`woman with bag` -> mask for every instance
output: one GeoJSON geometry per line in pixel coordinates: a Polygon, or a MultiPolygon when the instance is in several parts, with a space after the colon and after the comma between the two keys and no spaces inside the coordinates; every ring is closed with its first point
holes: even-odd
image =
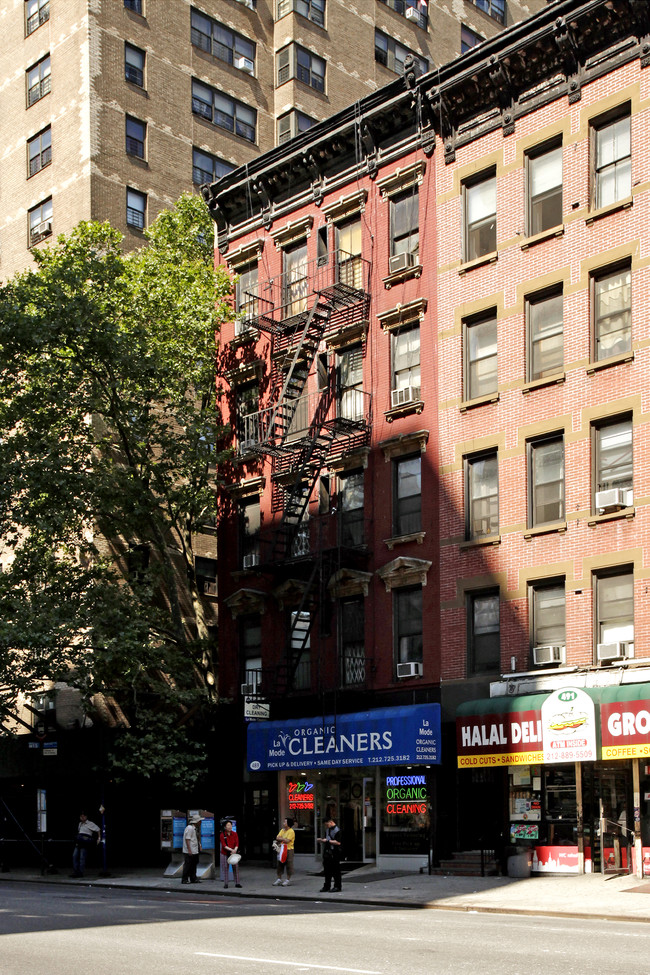
{"type": "Polygon", "coordinates": [[[272,885],[276,886],[280,885],[289,886],[293,873],[294,848],[295,840],[295,834],[293,827],[294,820],[291,818],[286,818],[283,822],[283,827],[277,835],[274,845],[277,849],[277,878],[272,885]],[[283,879],[283,873],[286,866],[286,879],[283,879]]]}
{"type": "Polygon", "coordinates": [[[239,872],[239,862],[242,856],[238,853],[239,845],[238,835],[233,829],[232,821],[228,820],[223,825],[223,830],[220,835],[220,873],[221,879],[224,883],[224,888],[228,889],[229,870],[229,866],[232,866],[235,880],[235,887],[241,888],[239,872]]]}

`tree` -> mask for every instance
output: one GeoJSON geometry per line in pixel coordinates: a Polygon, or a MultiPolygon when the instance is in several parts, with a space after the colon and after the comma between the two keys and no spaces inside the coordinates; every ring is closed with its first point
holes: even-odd
{"type": "Polygon", "coordinates": [[[215,336],[223,319],[231,314],[227,300],[231,285],[225,273],[214,270],[212,221],[200,197],[185,195],[172,210],[163,212],[147,233],[148,244],[140,250],[123,254],[120,234],[107,224],[83,223],[52,247],[33,252],[37,267],[19,275],[0,289],[0,520],[3,572],[0,576],[0,684],[4,708],[13,708],[19,693],[36,689],[43,680],[64,680],[81,688],[87,700],[98,690],[109,690],[126,708],[136,731],[146,735],[155,714],[178,714],[177,726],[213,703],[218,695],[214,649],[195,569],[194,540],[216,517],[215,476],[220,432],[215,411],[215,336]]]}

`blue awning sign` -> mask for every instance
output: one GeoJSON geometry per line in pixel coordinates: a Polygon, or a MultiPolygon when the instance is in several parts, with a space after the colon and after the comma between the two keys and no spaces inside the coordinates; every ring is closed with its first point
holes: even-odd
{"type": "Polygon", "coordinates": [[[440,764],[440,704],[423,704],[410,706],[375,709],[370,711],[284,721],[257,722],[248,726],[247,764],[251,771],[296,769],[354,767],[379,765],[422,764],[440,764]]]}

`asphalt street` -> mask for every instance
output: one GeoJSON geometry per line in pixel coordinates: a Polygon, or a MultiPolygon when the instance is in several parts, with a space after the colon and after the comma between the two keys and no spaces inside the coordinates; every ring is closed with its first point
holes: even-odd
{"type": "Polygon", "coordinates": [[[178,975],[189,971],[194,975],[266,975],[272,973],[348,973],[355,975],[579,975],[649,974],[650,966],[650,926],[640,923],[404,909],[390,909],[346,904],[289,902],[269,896],[268,900],[235,900],[181,896],[175,893],[53,887],[46,885],[14,883],[0,886],[0,975],[23,975],[28,970],[52,975],[178,975]]]}

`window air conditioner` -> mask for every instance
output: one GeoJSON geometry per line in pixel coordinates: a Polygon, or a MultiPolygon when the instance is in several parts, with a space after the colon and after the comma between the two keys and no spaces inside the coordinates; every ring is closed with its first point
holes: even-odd
{"type": "Polygon", "coordinates": [[[599,513],[603,513],[607,511],[616,510],[627,507],[631,502],[631,498],[632,492],[625,489],[616,488],[603,491],[597,492],[595,498],[595,505],[596,509],[599,513]]]}
{"type": "Polygon", "coordinates": [[[634,645],[633,641],[621,641],[610,643],[597,644],[597,658],[598,662],[621,660],[633,657],[634,653],[634,645]]]}
{"type": "Polygon", "coordinates": [[[204,593],[210,595],[217,596],[217,582],[209,580],[204,580],[203,589],[204,593]]]}
{"type": "Polygon", "coordinates": [[[31,237],[32,241],[39,240],[52,233],[52,221],[43,221],[35,226],[31,229],[31,237]]]}
{"type": "Polygon", "coordinates": [[[239,56],[235,58],[235,67],[248,73],[253,75],[254,69],[254,62],[250,59],[244,56],[239,56]]]}
{"type": "Polygon", "coordinates": [[[533,648],[533,657],[535,665],[547,665],[557,663],[564,664],[566,653],[564,646],[550,645],[545,646],[538,646],[533,648]]]}
{"type": "Polygon", "coordinates": [[[259,557],[257,553],[249,553],[243,556],[243,568],[245,569],[254,567],[259,564],[259,557]]]}
{"type": "Polygon", "coordinates": [[[396,273],[407,269],[413,267],[415,262],[414,255],[409,252],[405,252],[390,256],[389,265],[390,273],[396,273]]]}
{"type": "Polygon", "coordinates": [[[408,7],[405,12],[405,18],[408,20],[419,21],[419,14],[416,8],[412,7],[408,7]]]}
{"type": "Polygon", "coordinates": [[[408,386],[400,389],[395,389],[391,391],[391,399],[392,407],[396,407],[402,405],[417,401],[420,399],[421,391],[419,387],[408,386]]]}
{"type": "Polygon", "coordinates": [[[423,665],[419,662],[409,662],[405,663],[401,663],[397,664],[397,679],[407,679],[417,677],[421,677],[423,673],[423,665]]]}
{"type": "Polygon", "coordinates": [[[241,693],[244,696],[251,696],[256,693],[256,689],[255,684],[251,683],[242,683],[240,687],[241,693]]]}

